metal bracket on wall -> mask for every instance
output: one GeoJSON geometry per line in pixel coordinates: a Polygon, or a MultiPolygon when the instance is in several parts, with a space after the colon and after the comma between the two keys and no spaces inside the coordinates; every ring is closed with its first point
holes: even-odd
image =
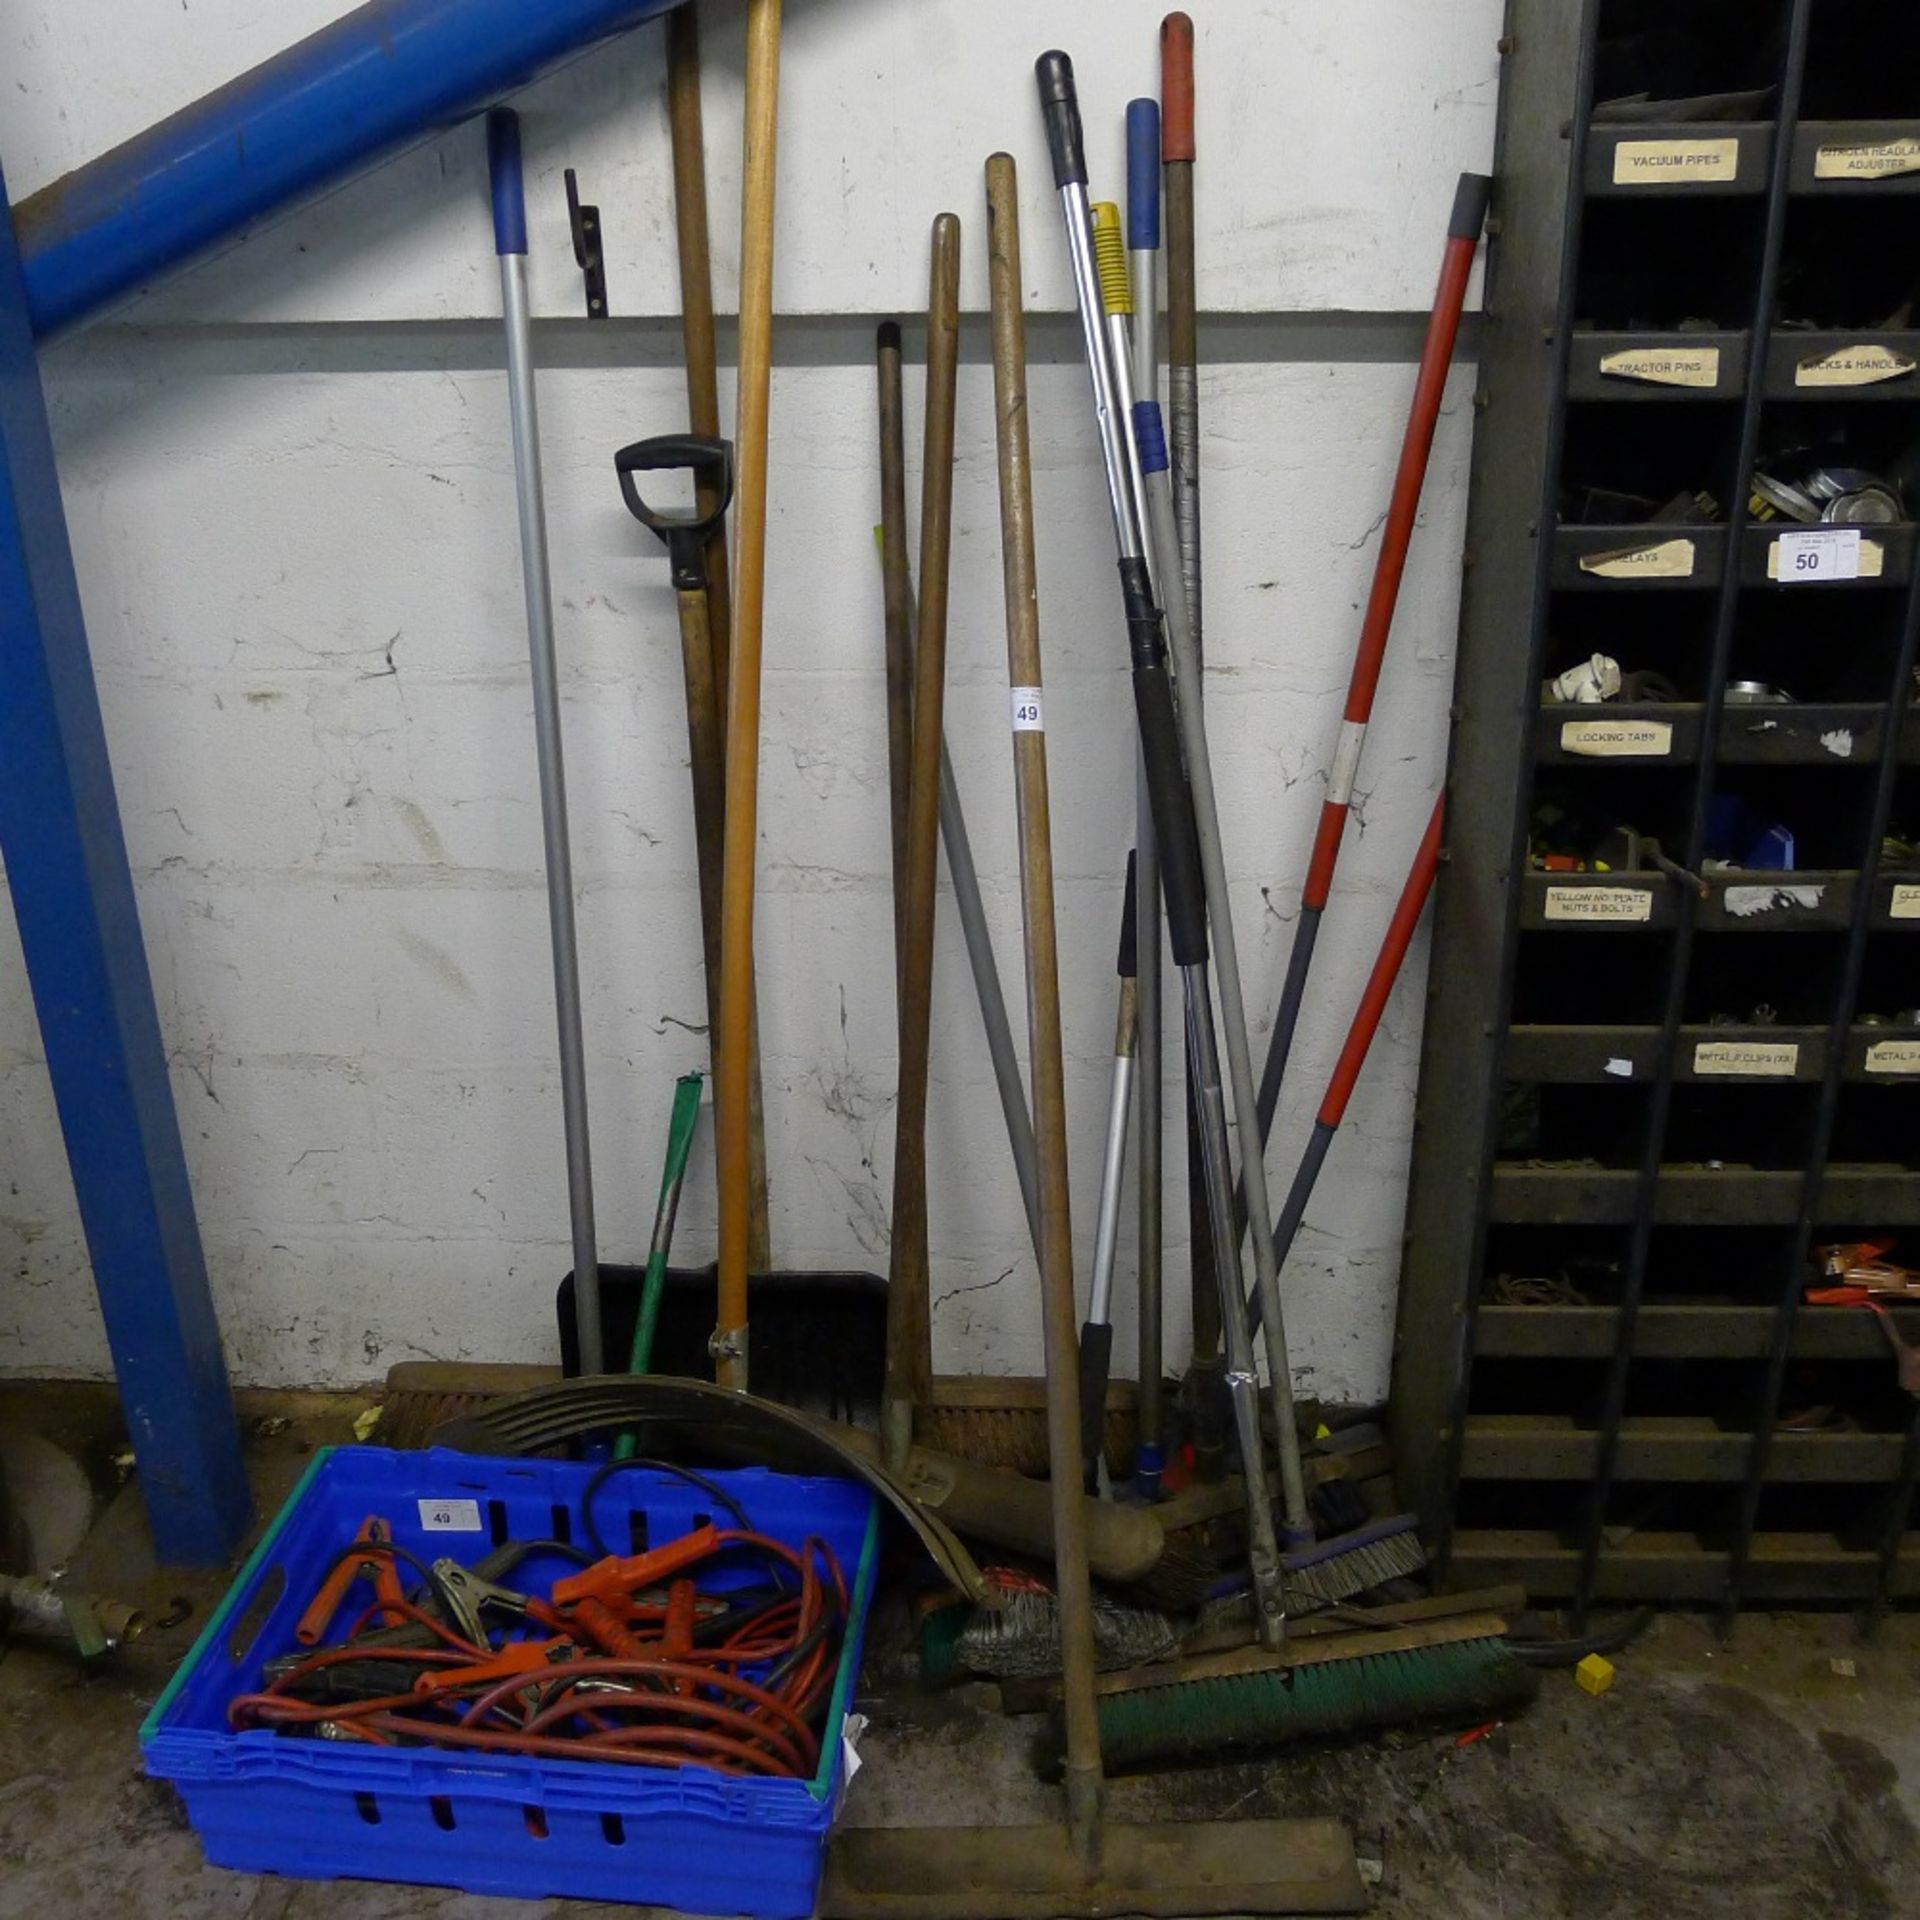
{"type": "Polygon", "coordinates": [[[590,319],[606,319],[608,315],[600,211],[597,205],[583,204],[579,198],[576,171],[567,167],[564,177],[574,258],[582,273],[587,314],[590,319]]]}

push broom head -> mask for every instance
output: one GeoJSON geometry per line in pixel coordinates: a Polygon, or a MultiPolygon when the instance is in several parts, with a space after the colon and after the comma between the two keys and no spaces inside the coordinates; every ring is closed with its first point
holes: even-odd
{"type": "Polygon", "coordinates": [[[1336,1604],[1393,1580],[1411,1577],[1426,1568],[1427,1560],[1413,1515],[1403,1514],[1378,1520],[1349,1532],[1284,1555],[1283,1565],[1289,1609],[1300,1611],[1336,1604]]]}
{"type": "MultiPolygon", "coordinates": [[[[1044,1590],[1016,1591],[999,1611],[975,1609],[954,1645],[954,1657],[959,1666],[978,1674],[1006,1679],[1051,1677],[1061,1672],[1060,1618],[1057,1597],[1044,1590]]],[[[1183,1625],[1153,1610],[1122,1605],[1096,1592],[1093,1611],[1096,1666],[1101,1671],[1122,1670],[1169,1659],[1178,1651],[1183,1625]]]]}
{"type": "MultiPolygon", "coordinates": [[[[1365,1651],[1365,1638],[1349,1653],[1311,1642],[1312,1657],[1287,1666],[1270,1659],[1196,1677],[1177,1663],[1165,1667],[1166,1683],[1127,1684],[1118,1691],[1108,1682],[1097,1701],[1101,1754],[1110,1774],[1241,1758],[1304,1741],[1329,1739],[1415,1723],[1474,1724],[1508,1716],[1535,1697],[1539,1675],[1506,1647],[1499,1618],[1481,1615],[1459,1624],[1462,1636],[1438,1643],[1365,1651]]],[[[1042,1749],[1043,1765],[1056,1768],[1064,1751],[1064,1721],[1058,1706],[1051,1711],[1042,1749]]]]}

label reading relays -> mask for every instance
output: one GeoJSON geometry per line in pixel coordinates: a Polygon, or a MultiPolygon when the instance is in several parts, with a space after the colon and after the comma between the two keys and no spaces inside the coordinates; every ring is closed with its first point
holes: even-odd
{"type": "Polygon", "coordinates": [[[1737,138],[1645,140],[1621,141],[1615,148],[1612,181],[1617,186],[1675,186],[1733,182],[1738,176],[1740,143],[1737,138]]]}
{"type": "Polygon", "coordinates": [[[1689,579],[1695,570],[1696,544],[1690,538],[1673,538],[1637,547],[1612,549],[1582,554],[1578,563],[1580,571],[1598,578],[1613,580],[1653,579],[1689,579]]]}

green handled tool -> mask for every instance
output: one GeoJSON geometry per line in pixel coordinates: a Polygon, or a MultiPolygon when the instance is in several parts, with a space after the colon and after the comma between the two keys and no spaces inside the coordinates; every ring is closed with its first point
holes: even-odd
{"type": "MultiPolygon", "coordinates": [[[[631,1374],[645,1375],[649,1370],[677,1211],[697,1123],[703,1077],[697,1070],[676,1079],[662,1181],[644,1274],[641,1299],[627,1368],[631,1374]]],[[[619,1435],[614,1451],[615,1459],[631,1459],[636,1449],[636,1436],[630,1430],[619,1435]]]]}

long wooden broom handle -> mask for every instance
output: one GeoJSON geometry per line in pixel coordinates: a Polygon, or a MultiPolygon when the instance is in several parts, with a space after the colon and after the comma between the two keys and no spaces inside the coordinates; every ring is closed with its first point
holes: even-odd
{"type": "Polygon", "coordinates": [[[907,550],[906,481],[901,336],[897,321],[882,322],[876,341],[883,576],[896,986],[896,1002],[904,992],[908,819],[912,749],[913,657],[911,639],[913,615],[911,574],[907,550]]]}
{"type": "MultiPolygon", "coordinates": [[[[713,438],[720,437],[716,344],[703,131],[698,6],[689,0],[667,16],[668,101],[681,293],[683,347],[691,432],[713,438]]],[[[708,604],[715,687],[725,688],[728,677],[731,595],[725,517],[721,517],[707,546],[708,604]]],[[[705,482],[696,487],[696,508],[703,517],[714,513],[720,504],[715,490],[705,482]]]]}
{"type": "Polygon", "coordinates": [[[889,1466],[904,1466],[916,1411],[931,1404],[932,1368],[925,1120],[928,1094],[932,979],[958,353],[960,224],[956,215],[938,214],[932,228],[920,543],[919,610],[909,790],[904,962],[901,977],[891,1248],[882,1432],[889,1466]]]}
{"type": "MultiPolygon", "coordinates": [[[[667,17],[668,114],[671,142],[689,424],[694,435],[720,438],[716,342],[704,149],[698,8],[688,0],[667,17]]],[[[704,471],[696,476],[696,511],[714,524],[706,549],[707,671],[717,714],[725,702],[729,665],[730,577],[725,519],[720,491],[704,471]]],[[[749,1178],[750,1194],[748,1262],[750,1272],[768,1271],[771,1261],[756,999],[750,1044],[749,1178]]],[[[704,836],[699,847],[704,908],[716,916],[723,806],[716,806],[711,821],[711,850],[704,836]],[[706,870],[712,864],[714,885],[709,899],[706,870]]],[[[718,1033],[719,968],[718,917],[707,937],[710,1030],[718,1033]]],[[[696,789],[707,779],[717,788],[723,779],[724,744],[716,721],[711,769],[702,769],[696,744],[693,772],[696,789]]]]}
{"type": "Polygon", "coordinates": [[[751,1215],[751,1047],[753,994],[753,933],[771,355],[776,150],[781,0],[748,0],[736,445],[736,576],[727,708],[726,804],[723,863],[722,986],[715,1093],[718,1178],[718,1323],[714,1341],[717,1380],[742,1393],[748,1387],[747,1304],[751,1215]]]}
{"type": "Polygon", "coordinates": [[[1031,1070],[1041,1221],[1041,1281],[1057,1590],[1061,1620],[1068,1818],[1076,1846],[1088,1857],[1097,1849],[1102,1775],[1094,1691],[1094,1631],[1085,1516],[1080,1493],[1080,1416],[1062,1040],[1025,375],[1025,345],[1015,163],[1001,152],[987,160],[990,302],[1008,656],[1013,706],[1013,748],[1019,821],[1031,1070]]]}

